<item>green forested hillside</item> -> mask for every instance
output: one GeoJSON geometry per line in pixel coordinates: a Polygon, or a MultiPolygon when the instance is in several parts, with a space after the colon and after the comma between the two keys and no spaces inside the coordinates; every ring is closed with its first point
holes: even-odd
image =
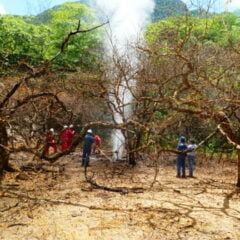
{"type": "Polygon", "coordinates": [[[187,10],[187,6],[180,0],[155,0],[155,6],[154,11],[152,15],[152,21],[156,21],[172,16],[176,16],[183,15],[187,10]]]}
{"type": "MultiPolygon", "coordinates": [[[[78,24],[78,20],[81,19],[81,28],[84,29],[89,28],[98,24],[91,8],[83,4],[69,2],[46,12],[49,17],[44,16],[40,22],[40,17],[28,16],[20,17],[16,16],[4,15],[0,16],[0,29],[1,33],[0,38],[0,50],[1,62],[12,64],[17,63],[21,58],[33,64],[40,63],[41,61],[49,59],[57,53],[64,37],[71,31],[76,29],[78,24]]],[[[63,56],[56,62],[55,67],[59,67],[68,69],[77,68],[92,68],[96,66],[98,56],[100,39],[99,30],[82,35],[80,34],[76,36],[68,43],[67,48],[68,54],[63,56]],[[96,46],[99,46],[98,52],[96,50],[96,46]]]]}
{"type": "MultiPolygon", "coordinates": [[[[184,3],[180,0],[154,0],[155,4],[154,10],[151,17],[152,21],[156,21],[172,16],[177,16],[185,14],[187,10],[187,7],[185,3],[184,3]]],[[[56,10],[62,6],[58,5],[49,10],[47,10],[41,13],[32,19],[33,22],[38,24],[42,23],[46,23],[50,21],[51,17],[51,12],[56,10]]],[[[77,3],[85,4],[94,8],[95,5],[94,5],[92,0],[81,0],[77,3]]]]}
{"type": "MultiPolygon", "coordinates": [[[[66,4],[57,5],[53,7],[50,9],[48,9],[39,14],[35,16],[31,19],[31,22],[35,24],[46,24],[50,23],[53,17],[54,16],[52,16],[54,12],[58,12],[61,8],[62,10],[62,5],[64,5],[66,6],[65,9],[68,10],[72,11],[71,9],[73,5],[70,3],[69,7],[68,5],[67,7],[66,4]]],[[[80,1],[74,2],[74,3],[72,2],[76,7],[77,5],[75,4],[81,4],[87,6],[90,10],[90,0],[82,0],[80,1]]],[[[79,11],[79,15],[75,14],[75,17],[81,17],[82,19],[81,11],[79,11]]],[[[89,18],[85,18],[85,20],[89,21],[89,18]]]]}

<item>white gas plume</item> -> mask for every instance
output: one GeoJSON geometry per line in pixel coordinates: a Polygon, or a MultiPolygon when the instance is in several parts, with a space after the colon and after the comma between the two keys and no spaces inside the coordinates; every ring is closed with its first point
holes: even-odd
{"type": "MultiPolygon", "coordinates": [[[[106,56],[110,65],[110,71],[108,75],[112,80],[114,88],[110,90],[114,93],[109,96],[112,103],[113,103],[114,119],[116,123],[122,123],[128,119],[131,115],[131,109],[130,104],[133,98],[131,90],[129,88],[135,86],[135,81],[131,78],[133,70],[137,70],[137,59],[135,51],[130,46],[139,41],[141,37],[141,33],[146,23],[150,18],[151,13],[154,9],[154,0],[95,0],[101,14],[103,16],[109,20],[109,28],[106,35],[105,50],[106,48],[106,56]],[[119,63],[125,65],[124,69],[128,68],[127,64],[131,70],[127,71],[124,75],[121,80],[118,73],[119,69],[116,69],[116,65],[114,65],[114,59],[121,62],[119,63]],[[117,80],[119,84],[114,84],[117,80]]],[[[123,153],[125,146],[125,138],[123,134],[120,130],[115,130],[112,135],[113,151],[115,154],[113,161],[122,158],[123,153]]]]}
{"type": "Polygon", "coordinates": [[[6,14],[5,8],[3,7],[4,6],[0,4],[0,15],[6,14]]]}
{"type": "Polygon", "coordinates": [[[97,4],[102,11],[105,16],[109,18],[112,37],[115,45],[118,46],[130,41],[135,41],[138,35],[144,26],[154,8],[154,0],[110,0],[112,1],[106,0],[96,0],[97,4]]]}

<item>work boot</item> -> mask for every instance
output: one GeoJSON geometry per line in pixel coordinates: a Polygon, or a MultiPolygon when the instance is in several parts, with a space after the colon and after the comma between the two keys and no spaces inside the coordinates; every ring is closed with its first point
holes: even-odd
{"type": "Polygon", "coordinates": [[[82,161],[81,166],[84,167],[85,163],[85,159],[82,159],[82,161]]]}

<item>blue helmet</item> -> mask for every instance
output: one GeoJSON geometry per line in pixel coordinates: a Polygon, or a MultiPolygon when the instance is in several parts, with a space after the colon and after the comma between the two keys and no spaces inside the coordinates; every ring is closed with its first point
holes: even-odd
{"type": "Polygon", "coordinates": [[[185,142],[186,141],[186,137],[184,136],[182,136],[178,139],[182,142],[185,142]]]}

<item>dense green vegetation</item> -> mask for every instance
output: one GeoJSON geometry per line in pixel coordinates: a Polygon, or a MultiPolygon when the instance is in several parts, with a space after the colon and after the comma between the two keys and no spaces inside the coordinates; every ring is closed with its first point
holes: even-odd
{"type": "Polygon", "coordinates": [[[170,37],[165,41],[169,43],[169,38],[173,41],[177,42],[180,40],[184,40],[189,37],[187,44],[197,42],[204,45],[209,44],[214,44],[220,47],[226,47],[234,42],[238,42],[240,38],[240,18],[233,14],[219,14],[206,19],[195,17],[187,17],[169,18],[165,20],[159,21],[150,25],[146,33],[146,38],[149,44],[156,44],[160,40],[159,36],[168,34],[168,36],[170,37]]]}
{"type": "MultiPolygon", "coordinates": [[[[79,19],[81,19],[81,25],[84,30],[98,24],[97,19],[92,8],[90,6],[91,1],[87,0],[83,0],[78,2],[70,2],[56,6],[36,16],[16,16],[4,15],[0,16],[0,62],[2,66],[9,66],[23,60],[31,64],[35,65],[52,58],[59,50],[63,37],[72,30],[76,29],[79,19]]],[[[54,65],[57,68],[68,70],[73,70],[78,68],[83,69],[93,69],[99,66],[99,59],[101,59],[101,30],[100,30],[81,35],[76,36],[68,43],[67,50],[67,55],[61,56],[54,65]]],[[[180,0],[176,1],[168,0],[156,0],[156,5],[152,17],[153,21],[180,14],[186,11],[186,6],[180,0]]]]}
{"type": "MultiPolygon", "coordinates": [[[[0,29],[1,33],[0,38],[0,49],[1,61],[7,64],[15,64],[20,60],[24,60],[32,64],[36,64],[49,59],[56,55],[60,48],[62,39],[71,31],[76,29],[78,24],[78,20],[81,19],[81,28],[86,29],[98,24],[93,12],[90,8],[82,4],[69,2],[49,11],[49,18],[44,18],[45,21],[35,21],[35,17],[23,17],[4,15],[0,17],[0,29]]],[[[100,42],[100,31],[95,31],[80,35],[74,36],[67,46],[67,54],[58,59],[54,66],[66,69],[85,68],[95,68],[98,63],[99,49],[97,51],[96,48],[100,42]]]]}

